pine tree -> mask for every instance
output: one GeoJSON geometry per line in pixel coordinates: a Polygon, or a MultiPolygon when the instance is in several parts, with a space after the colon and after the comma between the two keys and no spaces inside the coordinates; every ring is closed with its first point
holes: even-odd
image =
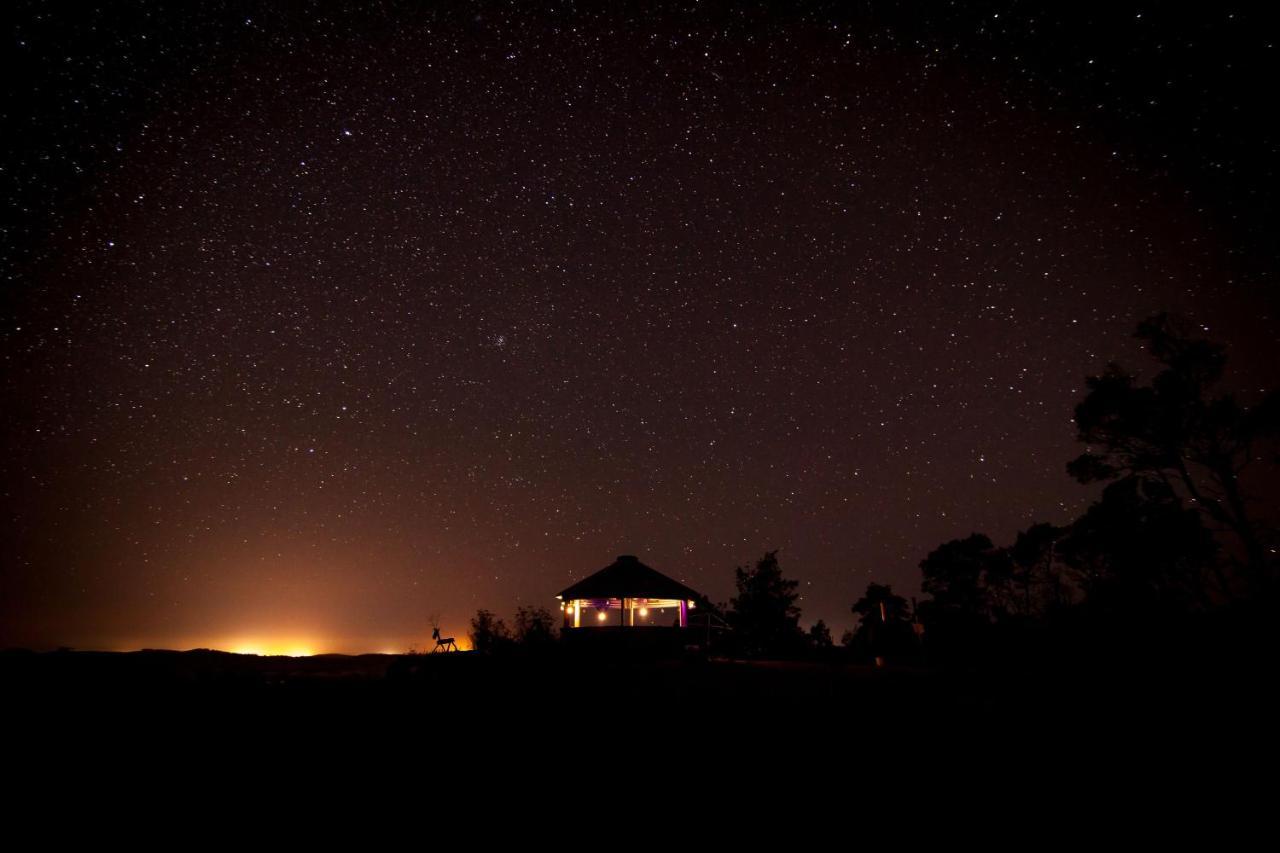
{"type": "Polygon", "coordinates": [[[738,595],[731,600],[730,622],[734,627],[737,640],[747,654],[776,654],[794,651],[803,644],[803,634],[798,625],[801,610],[796,606],[798,581],[783,578],[775,551],[768,552],[752,567],[743,566],[734,570],[738,595]]]}

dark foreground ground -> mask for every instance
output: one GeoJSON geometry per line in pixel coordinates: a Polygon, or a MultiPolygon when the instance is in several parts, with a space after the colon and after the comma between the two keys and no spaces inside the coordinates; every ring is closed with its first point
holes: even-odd
{"type": "Polygon", "coordinates": [[[807,743],[829,751],[859,751],[894,742],[936,744],[939,749],[1022,745],[1041,750],[1072,741],[1136,745],[1178,736],[1183,747],[1240,740],[1266,747],[1276,731],[1275,673],[1265,662],[1145,666],[1142,662],[982,669],[859,666],[842,661],[745,661],[693,658],[663,660],[552,653],[493,657],[473,654],[264,657],[201,651],[1,653],[0,670],[9,730],[75,738],[95,731],[125,733],[141,744],[153,736],[179,739],[254,738],[270,732],[337,743],[354,737],[446,746],[534,737],[553,748],[609,752],[611,743],[684,744],[684,748],[708,753],[741,747],[791,749],[807,743]]]}
{"type": "Polygon", "coordinates": [[[869,667],[840,662],[624,659],[563,654],[498,657],[475,655],[257,657],[206,651],[0,653],[5,774],[16,794],[9,813],[57,814],[41,825],[55,832],[85,822],[85,803],[107,803],[111,826],[151,826],[159,814],[181,815],[181,838],[190,841],[237,815],[266,815],[277,830],[326,827],[341,819],[376,828],[461,829],[480,837],[566,813],[628,821],[638,814],[699,825],[713,819],[752,833],[828,821],[844,827],[886,824],[883,803],[914,812],[911,835],[928,824],[950,836],[964,827],[984,838],[1011,814],[1049,813],[1036,832],[1047,838],[1072,820],[1148,822],[1152,803],[1173,814],[1187,801],[1197,815],[1212,798],[1229,801],[1232,815],[1270,814],[1264,795],[1277,754],[1274,672],[1258,665],[1009,667],[998,669],[869,667]],[[927,802],[969,810],[959,823],[941,820],[927,802]]]}

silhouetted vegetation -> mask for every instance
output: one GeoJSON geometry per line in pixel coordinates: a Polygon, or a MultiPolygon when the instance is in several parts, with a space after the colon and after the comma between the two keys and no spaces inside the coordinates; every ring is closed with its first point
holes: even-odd
{"type": "Polygon", "coordinates": [[[522,607],[517,608],[515,619],[515,642],[526,649],[536,650],[548,648],[556,641],[555,619],[550,611],[542,607],[522,607]]]}
{"type": "Polygon", "coordinates": [[[472,618],[469,636],[472,650],[477,652],[490,654],[503,651],[512,645],[513,639],[510,631],[503,620],[487,610],[480,608],[472,618]]]}
{"type": "Polygon", "coordinates": [[[1199,514],[1185,505],[1164,482],[1131,476],[1108,485],[1100,498],[1065,533],[1059,546],[1087,605],[1120,614],[1137,610],[1189,611],[1213,606],[1215,598],[1215,577],[1222,578],[1217,541],[1203,525],[1199,514]]]}
{"type": "Polygon", "coordinates": [[[833,642],[830,631],[824,620],[819,619],[810,629],[808,633],[808,638],[810,643],[814,649],[821,651],[829,649],[833,647],[833,642]]]}
{"type": "Polygon", "coordinates": [[[514,627],[509,627],[502,618],[485,609],[477,610],[470,623],[469,636],[472,650],[484,654],[499,654],[516,651],[527,652],[544,652],[554,648],[558,639],[555,616],[545,607],[522,606],[517,608],[514,618],[514,627]]]}
{"type": "Polygon", "coordinates": [[[859,619],[858,627],[846,640],[844,644],[858,659],[872,660],[889,658],[900,661],[909,659],[916,651],[916,635],[908,602],[904,598],[893,593],[890,586],[870,582],[864,595],[852,605],[851,610],[859,619]]]}
{"type": "MultiPolygon", "coordinates": [[[[1274,391],[1249,408],[1230,395],[1210,396],[1226,365],[1223,347],[1197,338],[1166,314],[1143,320],[1136,333],[1162,368],[1149,385],[1142,386],[1116,364],[1087,381],[1088,393],[1074,411],[1079,437],[1089,448],[1066,468],[1081,483],[1107,482],[1098,500],[1070,525],[1037,524],[1019,533],[1010,547],[997,546],[981,532],[941,544],[921,561],[922,590],[927,596],[915,614],[927,629],[928,659],[936,663],[976,660],[1049,646],[1067,655],[1100,648],[1118,652],[1127,637],[1191,630],[1187,626],[1219,623],[1211,615],[1247,600],[1251,615],[1270,612],[1275,586],[1274,536],[1241,483],[1247,468],[1277,462],[1275,448],[1261,446],[1276,437],[1280,404],[1274,391]]],[[[873,583],[853,608],[861,620],[848,645],[861,655],[873,655],[884,645],[874,631],[887,631],[905,610],[905,602],[873,583]]],[[[911,647],[903,641],[892,653],[909,660],[911,647]]]]}
{"type": "Polygon", "coordinates": [[[1241,592],[1269,594],[1274,586],[1275,560],[1263,545],[1267,535],[1241,484],[1241,476],[1258,461],[1275,462],[1274,448],[1267,454],[1259,444],[1275,438],[1280,427],[1280,395],[1273,391],[1252,407],[1243,406],[1230,394],[1210,398],[1211,389],[1221,380],[1226,360],[1223,346],[1193,337],[1183,325],[1163,313],[1139,324],[1137,335],[1163,367],[1149,386],[1137,386],[1130,375],[1113,363],[1102,376],[1088,378],[1089,393],[1074,412],[1080,438],[1090,449],[1069,464],[1069,472],[1081,482],[1108,481],[1127,483],[1128,493],[1154,497],[1166,509],[1185,503],[1231,538],[1227,548],[1233,572],[1214,573],[1220,585],[1213,593],[1228,600],[1241,592]]]}
{"type": "Polygon", "coordinates": [[[1005,605],[1007,614],[1030,620],[1043,619],[1060,612],[1075,600],[1075,590],[1063,570],[1060,553],[1062,538],[1068,529],[1045,523],[1038,523],[1019,533],[1010,551],[1011,571],[1005,605]]]}
{"type": "Polygon", "coordinates": [[[804,636],[798,625],[801,610],[796,606],[798,581],[782,577],[776,551],[767,552],[753,567],[743,566],[735,569],[736,596],[731,599],[727,622],[734,628],[733,643],[738,652],[749,655],[792,654],[804,647],[804,636]]]}

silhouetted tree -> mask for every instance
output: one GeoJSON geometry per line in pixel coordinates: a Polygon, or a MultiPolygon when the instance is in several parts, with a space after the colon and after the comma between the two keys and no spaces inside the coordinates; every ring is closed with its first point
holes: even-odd
{"type": "Polygon", "coordinates": [[[1067,606],[1073,599],[1073,592],[1061,557],[1059,544],[1068,529],[1045,523],[1039,523],[1018,534],[1014,544],[1009,550],[1012,573],[1010,583],[1012,594],[1008,602],[1010,612],[1027,619],[1036,619],[1067,606]]]}
{"type": "Polygon", "coordinates": [[[815,649],[823,650],[832,648],[833,644],[832,636],[828,627],[823,620],[819,619],[815,624],[811,626],[808,636],[811,644],[815,649]]]}
{"type": "Polygon", "coordinates": [[[851,611],[860,618],[857,629],[849,644],[859,653],[871,657],[900,656],[913,650],[913,634],[910,622],[910,610],[906,599],[893,593],[889,585],[869,583],[864,595],[852,605],[851,611]]]}
{"type": "Polygon", "coordinates": [[[986,535],[975,533],[968,537],[947,542],[930,552],[920,565],[923,575],[922,590],[933,598],[920,602],[917,610],[931,637],[930,647],[939,658],[958,658],[981,652],[991,637],[993,623],[1004,616],[1013,593],[1011,560],[1006,550],[995,547],[986,535]]]}
{"type": "Polygon", "coordinates": [[[550,611],[542,607],[522,607],[517,608],[515,619],[515,641],[525,648],[537,650],[548,647],[555,641],[555,620],[550,611]]]}
{"type": "Polygon", "coordinates": [[[1203,524],[1199,513],[1184,506],[1170,487],[1158,479],[1127,477],[1107,486],[1101,498],[1070,528],[1060,543],[1064,558],[1077,572],[1088,603],[1096,610],[1108,610],[1127,618],[1143,610],[1182,611],[1209,606],[1209,575],[1216,563],[1217,542],[1203,524]]]}
{"type": "Polygon", "coordinates": [[[1088,378],[1088,395],[1075,409],[1078,436],[1090,449],[1068,465],[1069,472],[1081,482],[1111,481],[1133,478],[1158,481],[1170,493],[1202,513],[1212,523],[1234,534],[1244,558],[1235,558],[1257,588],[1270,589],[1275,568],[1264,547],[1264,533],[1240,486],[1240,475],[1260,457],[1275,462],[1275,455],[1259,453],[1259,442],[1274,439],[1280,430],[1280,395],[1273,391],[1252,407],[1244,407],[1231,395],[1211,397],[1211,389],[1221,378],[1226,361],[1223,347],[1197,337],[1166,313],[1146,319],[1135,332],[1164,368],[1148,386],[1140,386],[1117,365],[1111,364],[1103,375],[1088,378]]]}
{"type": "Polygon", "coordinates": [[[928,554],[920,565],[923,575],[922,590],[933,597],[934,606],[988,622],[1002,612],[1012,575],[1008,553],[996,547],[986,535],[975,533],[966,538],[949,541],[928,554]]]}
{"type": "Polygon", "coordinates": [[[473,650],[484,653],[490,653],[500,651],[510,645],[512,641],[511,633],[501,618],[497,617],[489,611],[480,608],[471,620],[471,628],[469,635],[473,650]]]}
{"type": "Polygon", "coordinates": [[[865,593],[850,609],[863,621],[874,618],[883,623],[894,621],[905,621],[908,617],[908,605],[906,599],[893,593],[891,586],[874,583],[869,583],[865,593]]]}
{"type": "Polygon", "coordinates": [[[738,595],[732,599],[729,620],[735,631],[735,640],[743,651],[749,654],[766,654],[790,652],[802,647],[803,635],[798,625],[801,610],[796,606],[798,581],[783,579],[775,551],[768,552],[752,567],[739,567],[734,571],[738,595]]]}

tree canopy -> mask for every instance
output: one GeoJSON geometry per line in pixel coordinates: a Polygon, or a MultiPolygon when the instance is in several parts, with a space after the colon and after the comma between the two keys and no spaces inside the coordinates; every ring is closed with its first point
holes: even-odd
{"type": "Polygon", "coordinates": [[[914,634],[910,623],[911,613],[907,599],[894,593],[889,585],[869,583],[863,596],[851,606],[851,612],[860,618],[857,629],[845,642],[857,655],[880,658],[887,656],[898,658],[914,650],[914,634]]]}
{"type": "Polygon", "coordinates": [[[512,643],[512,636],[504,621],[488,610],[479,609],[471,620],[469,635],[472,649],[482,653],[491,653],[499,651],[512,643]]]}
{"type": "Polygon", "coordinates": [[[833,647],[833,640],[829,629],[824,620],[820,619],[812,625],[808,633],[808,639],[813,648],[821,650],[829,649],[833,647]]]}
{"type": "Polygon", "coordinates": [[[922,590],[932,597],[938,607],[984,619],[990,619],[997,604],[992,592],[1002,586],[1009,574],[1008,557],[1004,551],[995,547],[985,534],[973,533],[968,538],[949,541],[928,554],[920,564],[923,577],[922,590]]]}
{"type": "Polygon", "coordinates": [[[524,647],[534,649],[545,648],[556,640],[555,618],[549,610],[543,607],[522,606],[517,609],[515,616],[515,641],[524,647]]]}
{"type": "Polygon", "coordinates": [[[1137,609],[1182,611],[1210,606],[1218,547],[1196,511],[1185,506],[1164,482],[1131,477],[1108,484],[1101,499],[1092,505],[1062,538],[1061,549],[1064,558],[1074,571],[1084,593],[1092,604],[1133,613],[1137,609]]]}
{"type": "Polygon", "coordinates": [[[1248,500],[1239,478],[1260,458],[1275,461],[1274,453],[1260,452],[1260,443],[1274,439],[1280,430],[1280,394],[1272,390],[1252,406],[1245,406],[1229,393],[1213,397],[1213,390],[1222,377],[1226,361],[1225,348],[1195,336],[1185,324],[1163,313],[1139,323],[1136,334],[1162,368],[1149,385],[1140,385],[1117,364],[1111,364],[1103,375],[1087,378],[1088,395],[1074,410],[1079,439],[1088,445],[1087,451],[1067,465],[1069,473],[1082,483],[1135,478],[1160,482],[1164,501],[1184,500],[1213,526],[1235,537],[1234,560],[1255,587],[1270,589],[1275,569],[1264,545],[1265,533],[1248,500]]]}
{"type": "Polygon", "coordinates": [[[743,566],[735,569],[737,596],[731,599],[730,624],[734,627],[736,637],[746,652],[759,654],[784,653],[797,647],[804,637],[798,626],[800,611],[796,603],[799,597],[797,591],[798,581],[785,579],[782,575],[775,551],[768,552],[752,567],[743,566]]]}
{"type": "Polygon", "coordinates": [[[870,620],[876,620],[883,623],[904,621],[909,618],[908,604],[905,598],[892,592],[891,586],[874,583],[869,583],[864,595],[852,605],[851,610],[864,623],[870,620]]]}

